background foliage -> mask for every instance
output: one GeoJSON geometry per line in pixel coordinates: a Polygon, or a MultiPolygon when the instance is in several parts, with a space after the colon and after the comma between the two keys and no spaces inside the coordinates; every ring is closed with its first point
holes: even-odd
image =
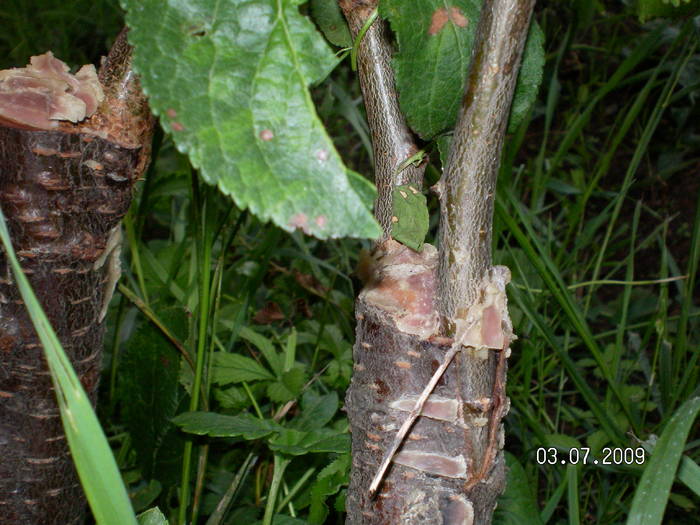
{"type": "MultiPolygon", "coordinates": [[[[641,25],[632,6],[621,2],[538,2],[536,16],[545,36],[546,58],[543,83],[535,103],[509,137],[500,179],[495,230],[496,262],[509,265],[515,278],[509,292],[518,340],[511,358],[508,391],[513,406],[506,420],[510,484],[498,513],[499,523],[645,523],[642,516],[660,510],[668,523],[696,523],[699,488],[697,413],[699,343],[696,274],[700,250],[698,97],[700,93],[700,58],[696,20],[651,20],[641,25]],[[597,459],[605,447],[643,447],[656,454],[643,465],[537,465],[536,448],[555,447],[567,456],[571,448],[588,447],[597,459]],[[636,492],[638,501],[655,508],[632,507],[636,492]],[[532,517],[533,500],[541,514],[532,517]]],[[[231,205],[230,200],[200,180],[169,134],[157,135],[153,163],[125,222],[128,265],[112,310],[99,411],[138,512],[157,505],[173,524],[195,514],[199,523],[341,523],[347,468],[347,424],[340,407],[352,371],[353,301],[360,285],[353,270],[367,241],[345,239],[322,242],[297,230],[290,234],[231,205]],[[189,510],[177,506],[183,487],[191,493],[189,510]]],[[[99,60],[124,20],[115,1],[23,2],[16,0],[1,5],[3,66],[24,65],[29,56],[49,49],[72,65],[99,60]]],[[[357,82],[345,59],[326,77],[310,75],[311,98],[337,152],[351,171],[371,174],[371,150],[357,82]]],[[[432,143],[424,144],[430,151],[429,183],[439,176],[439,156],[432,143]]],[[[301,6],[301,14],[323,12],[323,1],[301,6]]],[[[346,38],[336,25],[334,44],[346,38]]],[[[428,241],[435,237],[434,212],[428,241]]]]}

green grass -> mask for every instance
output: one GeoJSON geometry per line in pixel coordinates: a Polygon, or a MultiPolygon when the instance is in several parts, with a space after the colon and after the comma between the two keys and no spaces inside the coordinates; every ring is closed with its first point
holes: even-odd
{"type": "MultiPolygon", "coordinates": [[[[698,523],[700,438],[693,410],[697,403],[700,343],[696,277],[700,255],[700,185],[697,181],[700,62],[695,29],[681,24],[641,26],[617,4],[588,11],[581,1],[570,7],[544,4],[537,16],[548,38],[545,80],[530,119],[506,143],[495,220],[495,261],[511,267],[510,305],[517,335],[507,381],[512,406],[506,421],[506,448],[513,456],[511,487],[537,502],[540,514],[531,523],[562,524],[661,523],[698,523]],[[646,448],[644,465],[537,465],[537,448],[554,447],[567,456],[571,448],[590,447],[591,457],[602,458],[604,448],[646,448]]],[[[342,452],[280,451],[280,430],[343,435],[348,422],[331,400],[342,400],[352,371],[353,303],[360,285],[353,272],[364,244],[354,240],[323,242],[298,234],[289,235],[236,209],[213,189],[203,186],[166,136],[157,140],[154,163],[137,193],[125,225],[127,266],[110,314],[100,415],[137,512],[158,506],[173,524],[195,522],[209,525],[272,521],[275,514],[322,523],[342,523],[347,458],[342,452]],[[194,410],[251,417],[247,424],[263,433],[230,432],[219,437],[181,432],[171,418],[194,410]],[[220,360],[231,352],[241,357],[248,375],[225,380],[220,360]],[[308,425],[315,399],[324,399],[329,415],[318,429],[308,425]]],[[[346,61],[313,95],[347,165],[367,174],[372,157],[358,91],[346,61]]],[[[13,30],[1,45],[19,65],[33,31],[41,31],[17,4],[0,7],[0,15],[13,30]]],[[[521,501],[508,493],[509,506],[521,501]]]]}

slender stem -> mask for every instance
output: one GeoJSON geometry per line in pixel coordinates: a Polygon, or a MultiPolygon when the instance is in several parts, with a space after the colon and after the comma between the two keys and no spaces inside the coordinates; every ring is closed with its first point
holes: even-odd
{"type": "Polygon", "coordinates": [[[446,322],[446,336],[454,331],[454,320],[465,315],[470,305],[476,301],[482,279],[491,264],[492,225],[495,189],[502,147],[521,56],[529,26],[534,0],[486,0],[482,7],[463,104],[458,119],[444,177],[441,181],[440,260],[438,272],[440,312],[446,322]]]}
{"type": "Polygon", "coordinates": [[[340,4],[354,38],[360,43],[352,48],[357,57],[357,68],[371,134],[374,158],[375,182],[378,192],[375,208],[375,216],[384,230],[384,240],[391,234],[392,198],[393,186],[412,183],[422,187],[424,169],[428,163],[424,162],[418,166],[410,164],[400,171],[399,167],[405,160],[414,156],[418,151],[414,138],[399,107],[391,60],[392,51],[385,22],[381,19],[371,20],[376,14],[377,0],[340,0],[340,4]]]}
{"type": "Polygon", "coordinates": [[[262,525],[271,525],[275,509],[275,504],[284,473],[291,460],[275,453],[274,458],[274,466],[272,482],[268,493],[265,511],[263,519],[262,525]]]}
{"type": "MultiPolygon", "coordinates": [[[[198,245],[200,285],[198,327],[197,348],[194,379],[191,394],[189,410],[194,411],[198,410],[200,401],[200,390],[202,386],[202,380],[205,356],[207,328],[209,323],[211,260],[211,240],[212,233],[207,223],[207,203],[206,198],[199,201],[195,198],[195,206],[201,203],[203,208],[202,213],[197,214],[200,234],[200,241],[198,245]]],[[[189,439],[185,444],[183,455],[183,463],[178,521],[179,525],[185,525],[187,508],[189,501],[189,484],[193,443],[189,439]]],[[[196,190],[199,181],[193,180],[193,186],[196,190]]]]}
{"type": "Polygon", "coordinates": [[[217,505],[214,511],[207,520],[206,525],[219,525],[223,520],[227,510],[243,481],[257,461],[258,457],[254,452],[250,452],[246,458],[223,496],[217,505]]]}
{"type": "Polygon", "coordinates": [[[277,512],[281,511],[301,489],[311,476],[316,471],[316,467],[311,467],[303,474],[289,492],[277,506],[277,512]]]}

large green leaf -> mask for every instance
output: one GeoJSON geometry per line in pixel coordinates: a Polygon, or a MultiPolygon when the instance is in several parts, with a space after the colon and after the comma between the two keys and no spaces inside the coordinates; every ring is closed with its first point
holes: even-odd
{"type": "Polygon", "coordinates": [[[700,410],[700,397],[695,397],[686,401],[682,406],[678,408],[665,427],[644,470],[643,474],[636,490],[626,525],[656,525],[662,523],[664,512],[690,430],[700,410]]]}
{"type": "Polygon", "coordinates": [[[135,47],[134,66],[139,73],[153,111],[160,116],[163,127],[171,133],[179,149],[187,154],[204,179],[232,197],[237,204],[289,231],[297,228],[321,238],[345,236],[376,238],[382,232],[370,212],[371,203],[356,191],[348,179],[348,173],[316,113],[307,87],[324,79],[337,63],[337,59],[311,22],[298,11],[302,0],[253,0],[230,2],[206,0],[121,0],[126,9],[130,41],[135,47]]]}
{"type": "Polygon", "coordinates": [[[248,440],[258,439],[284,429],[274,421],[261,419],[247,414],[231,416],[209,412],[186,412],[175,417],[171,420],[186,432],[201,435],[208,435],[212,437],[234,437],[241,436],[248,440]]]}
{"type": "Polygon", "coordinates": [[[244,381],[267,380],[271,380],[275,378],[269,371],[252,358],[236,354],[217,352],[214,356],[213,381],[217,384],[239,383],[244,381]]]}
{"type": "Polygon", "coordinates": [[[350,437],[348,433],[344,432],[340,432],[327,428],[318,429],[305,432],[286,428],[270,439],[268,444],[271,450],[285,454],[294,455],[302,455],[313,452],[317,453],[324,452],[347,453],[350,449],[350,437]]]}
{"type": "MultiPolygon", "coordinates": [[[[380,0],[380,14],[389,21],[397,39],[399,49],[393,60],[397,86],[400,96],[400,106],[413,130],[425,139],[430,139],[455,125],[463,93],[463,86],[471,59],[471,52],[481,4],[478,0],[457,0],[447,3],[442,0],[380,0]]],[[[535,22],[532,27],[515,94],[509,128],[513,129],[524,117],[535,99],[540,82],[544,58],[542,33],[535,22]]]]}

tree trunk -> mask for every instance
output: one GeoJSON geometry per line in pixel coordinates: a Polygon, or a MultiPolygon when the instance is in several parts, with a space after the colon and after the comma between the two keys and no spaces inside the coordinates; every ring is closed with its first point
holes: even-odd
{"type": "MultiPolygon", "coordinates": [[[[149,160],[153,120],[130,65],[131,50],[122,31],[98,75],[106,98],[92,117],[77,125],[62,121],[54,130],[37,130],[5,122],[0,127],[0,200],[19,260],[91,400],[95,403],[102,358],[104,315],[119,275],[119,222],[129,207],[134,182],[142,175],[149,160]]],[[[0,523],[11,525],[64,525],[82,522],[84,513],[84,497],[70,457],[44,353],[4,256],[0,260],[0,436],[0,523]]]]}
{"type": "MultiPolygon", "coordinates": [[[[495,182],[511,100],[534,0],[486,0],[482,9],[465,96],[444,176],[438,185],[441,204],[441,252],[426,244],[420,254],[387,238],[375,250],[367,282],[356,303],[357,322],[353,378],[345,400],[352,434],[352,466],[347,500],[348,524],[490,524],[498,496],[505,486],[502,419],[509,408],[505,392],[506,359],[513,336],[506,304],[505,287],[511,276],[507,268],[491,266],[491,236],[495,182]],[[389,465],[385,475],[381,467],[389,465]]],[[[370,45],[380,40],[369,40],[359,47],[360,79],[375,147],[375,174],[380,192],[375,214],[391,237],[382,217],[391,217],[391,191],[382,192],[382,187],[406,183],[381,173],[380,165],[397,161],[383,145],[381,117],[393,112],[372,107],[395,104],[396,94],[368,98],[372,85],[387,85],[386,58],[373,65],[370,45]]],[[[369,0],[341,0],[341,5],[354,35],[377,3],[369,0]]]]}

